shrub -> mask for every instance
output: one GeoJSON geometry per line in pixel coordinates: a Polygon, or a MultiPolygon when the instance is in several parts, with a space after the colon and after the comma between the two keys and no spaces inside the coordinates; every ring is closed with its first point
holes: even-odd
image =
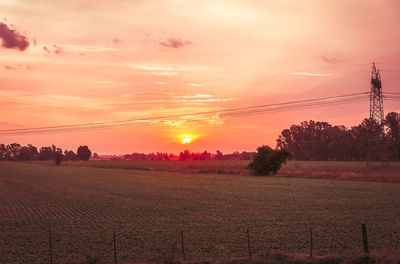
{"type": "Polygon", "coordinates": [[[54,155],[55,164],[58,166],[59,165],[60,165],[63,159],[64,155],[62,153],[58,152],[57,151],[54,155]]]}
{"type": "Polygon", "coordinates": [[[87,146],[80,146],[77,150],[77,155],[79,159],[79,160],[83,160],[85,161],[89,160],[92,154],[90,150],[87,146]]]}
{"type": "Polygon", "coordinates": [[[268,146],[262,146],[257,148],[257,152],[254,157],[252,162],[246,167],[252,170],[253,174],[258,175],[269,175],[272,171],[275,175],[281,167],[282,163],[285,163],[287,159],[291,156],[291,153],[286,150],[287,149],[275,150],[272,149],[268,146]]]}

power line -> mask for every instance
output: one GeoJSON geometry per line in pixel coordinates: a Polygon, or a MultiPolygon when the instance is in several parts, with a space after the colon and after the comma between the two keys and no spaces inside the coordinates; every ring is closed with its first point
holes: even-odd
{"type": "Polygon", "coordinates": [[[231,114],[227,114],[226,116],[232,117],[252,115],[262,113],[272,113],[289,111],[309,109],[322,107],[331,106],[344,104],[361,102],[365,102],[365,97],[361,98],[356,98],[349,100],[344,100],[332,102],[326,102],[317,104],[309,105],[302,105],[294,107],[273,110],[262,110],[237,113],[231,114]]]}
{"type": "MultiPolygon", "coordinates": [[[[56,133],[80,132],[97,130],[101,130],[113,128],[137,127],[148,126],[155,126],[177,122],[181,121],[183,120],[179,120],[175,121],[171,120],[163,121],[165,120],[157,120],[152,122],[146,123],[137,123],[123,124],[100,126],[77,128],[69,128],[48,130],[34,131],[23,131],[15,133],[14,132],[0,133],[0,137],[2,135],[30,135],[56,133]]],[[[260,109],[260,110],[227,114],[222,117],[237,117],[248,116],[252,115],[273,113],[289,111],[309,109],[328,106],[346,104],[350,103],[365,102],[365,98],[359,98],[355,100],[344,100],[326,103],[327,102],[317,104],[309,105],[302,105],[289,108],[275,109],[260,109]]],[[[211,120],[214,118],[208,117],[200,117],[191,119],[188,121],[207,120],[211,120]]]]}
{"type": "Polygon", "coordinates": [[[179,117],[186,117],[202,115],[236,111],[253,109],[269,107],[288,105],[309,102],[342,98],[350,97],[369,93],[367,92],[360,92],[362,93],[357,93],[335,96],[306,99],[301,100],[278,103],[245,107],[225,109],[212,111],[199,112],[184,114],[161,116],[134,119],[114,121],[98,122],[75,124],[66,125],[52,126],[39,127],[31,128],[11,129],[7,130],[0,130],[0,132],[12,132],[30,130],[37,130],[59,128],[63,128],[78,127],[85,126],[114,124],[118,123],[135,122],[145,121],[152,120],[167,119],[179,117]]]}
{"type": "Polygon", "coordinates": [[[0,133],[5,132],[31,131],[47,129],[67,128],[76,127],[98,126],[101,125],[109,125],[121,123],[139,122],[164,119],[170,119],[174,118],[185,117],[214,114],[226,112],[254,109],[269,107],[288,105],[301,103],[310,102],[343,98],[355,96],[359,95],[368,94],[368,92],[361,92],[359,93],[347,94],[343,95],[317,98],[308,99],[293,101],[262,105],[237,108],[224,109],[212,111],[198,112],[186,114],[169,115],[144,118],[140,118],[124,120],[86,123],[65,125],[51,126],[38,127],[30,128],[10,129],[6,130],[0,130],[0,133]]]}
{"type": "Polygon", "coordinates": [[[360,96],[368,94],[368,92],[360,92],[362,93],[357,93],[334,96],[308,99],[264,105],[225,109],[213,111],[199,112],[186,114],[162,116],[145,118],[141,118],[125,120],[102,122],[97,122],[77,124],[54,126],[14,129],[0,130],[0,135],[22,135],[47,133],[76,132],[90,130],[121,127],[132,126],[157,125],[190,120],[190,121],[201,120],[209,120],[213,119],[212,115],[231,117],[263,113],[285,111],[289,111],[299,109],[303,109],[327,106],[346,103],[355,102],[366,99],[360,96]],[[178,118],[186,118],[188,119],[174,120],[178,118]],[[330,102],[326,100],[335,100],[330,102]]]}
{"type": "Polygon", "coordinates": [[[400,93],[392,92],[384,92],[384,94],[396,95],[400,95],[400,93]]]}

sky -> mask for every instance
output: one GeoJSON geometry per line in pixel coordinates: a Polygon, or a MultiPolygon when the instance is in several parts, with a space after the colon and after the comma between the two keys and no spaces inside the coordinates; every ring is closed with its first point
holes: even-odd
{"type": "MultiPolygon", "coordinates": [[[[193,151],[254,151],[260,144],[275,147],[277,138],[283,129],[306,120],[326,121],[334,125],[354,126],[369,116],[369,101],[336,106],[234,117],[216,114],[204,119],[191,119],[184,116],[173,120],[157,119],[159,117],[244,107],[369,91],[372,61],[376,62],[382,76],[383,91],[399,92],[400,70],[400,2],[396,0],[283,0],[279,1],[217,0],[190,1],[178,0],[98,0],[94,1],[68,0],[1,0],[0,8],[0,130],[126,120],[155,118],[157,122],[105,129],[61,133],[0,136],[0,143],[8,144],[13,142],[43,146],[54,144],[62,148],[75,150],[79,145],[88,145],[92,151],[102,154],[119,154],[137,152],[167,152],[178,153],[186,149],[193,151]],[[185,137],[191,138],[190,144],[181,144],[185,137]]],[[[399,102],[385,101],[384,110],[400,112],[399,102]]]]}

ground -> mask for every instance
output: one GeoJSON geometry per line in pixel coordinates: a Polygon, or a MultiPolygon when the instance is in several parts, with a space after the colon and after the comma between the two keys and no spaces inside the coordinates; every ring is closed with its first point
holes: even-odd
{"type": "MultiPolygon", "coordinates": [[[[49,261],[49,228],[52,235],[53,259],[55,263],[76,262],[83,261],[88,254],[106,262],[113,262],[113,232],[116,232],[117,254],[118,261],[161,260],[174,253],[177,258],[182,258],[181,247],[181,230],[184,233],[185,259],[217,259],[246,256],[248,252],[246,230],[249,230],[252,253],[261,255],[274,250],[309,254],[309,226],[313,230],[314,254],[319,255],[359,251],[362,246],[361,223],[367,224],[370,247],[373,252],[388,249],[399,250],[400,210],[400,184],[359,181],[341,181],[279,177],[257,177],[239,174],[186,173],[141,169],[101,168],[80,162],[56,166],[51,163],[32,163],[0,162],[0,250],[0,263],[44,263],[49,261]]],[[[313,172],[312,165],[307,165],[309,172],[313,172]]]]}

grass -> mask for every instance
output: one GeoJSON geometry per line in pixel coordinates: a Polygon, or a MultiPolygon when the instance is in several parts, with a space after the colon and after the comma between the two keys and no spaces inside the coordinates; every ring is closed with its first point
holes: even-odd
{"type": "MultiPolygon", "coordinates": [[[[48,229],[52,230],[54,263],[83,262],[88,255],[108,263],[113,261],[112,231],[116,231],[118,259],[123,262],[144,261],[163,261],[171,245],[176,245],[176,257],[181,259],[180,244],[180,231],[184,230],[186,260],[210,259],[227,260],[248,255],[246,232],[249,228],[253,254],[260,257],[277,250],[292,254],[305,254],[309,253],[308,229],[311,225],[313,231],[315,256],[350,253],[362,246],[361,223],[367,224],[371,253],[378,253],[385,249],[399,250],[400,209],[400,184],[353,181],[335,181],[281,177],[252,177],[243,175],[182,173],[154,170],[131,170],[119,168],[108,169],[95,167],[93,163],[73,163],[60,166],[44,163],[0,162],[0,263],[48,263],[48,229]]],[[[200,163],[175,163],[181,166],[194,166],[200,163]]],[[[292,167],[298,169],[295,164],[288,163],[287,168],[292,167]]],[[[226,163],[210,165],[217,168],[226,163]]]]}
{"type": "Polygon", "coordinates": [[[371,163],[367,166],[365,162],[321,162],[291,161],[279,171],[279,175],[288,177],[301,178],[327,179],[334,180],[341,180],[364,181],[379,182],[400,183],[400,162],[391,162],[388,164],[380,162],[375,162],[371,163]]]}
{"type": "Polygon", "coordinates": [[[119,160],[91,160],[87,162],[73,162],[75,161],[64,162],[63,164],[67,166],[85,166],[99,168],[127,169],[146,170],[154,171],[155,170],[162,171],[194,173],[213,173],[236,174],[246,174],[249,172],[244,168],[248,165],[249,161],[239,160],[230,160],[224,161],[220,160],[200,161],[141,161],[119,160]]]}
{"type": "MultiPolygon", "coordinates": [[[[347,180],[400,183],[400,162],[392,162],[388,164],[379,162],[370,163],[367,167],[365,162],[343,162],[321,161],[288,161],[276,175],[280,177],[305,178],[340,180],[347,180]]],[[[87,162],[64,162],[63,165],[68,166],[79,166],[99,168],[126,169],[176,172],[206,174],[208,173],[249,175],[250,173],[246,167],[250,161],[239,160],[223,161],[134,161],[122,160],[118,161],[110,160],[94,160],[87,162]]]]}

